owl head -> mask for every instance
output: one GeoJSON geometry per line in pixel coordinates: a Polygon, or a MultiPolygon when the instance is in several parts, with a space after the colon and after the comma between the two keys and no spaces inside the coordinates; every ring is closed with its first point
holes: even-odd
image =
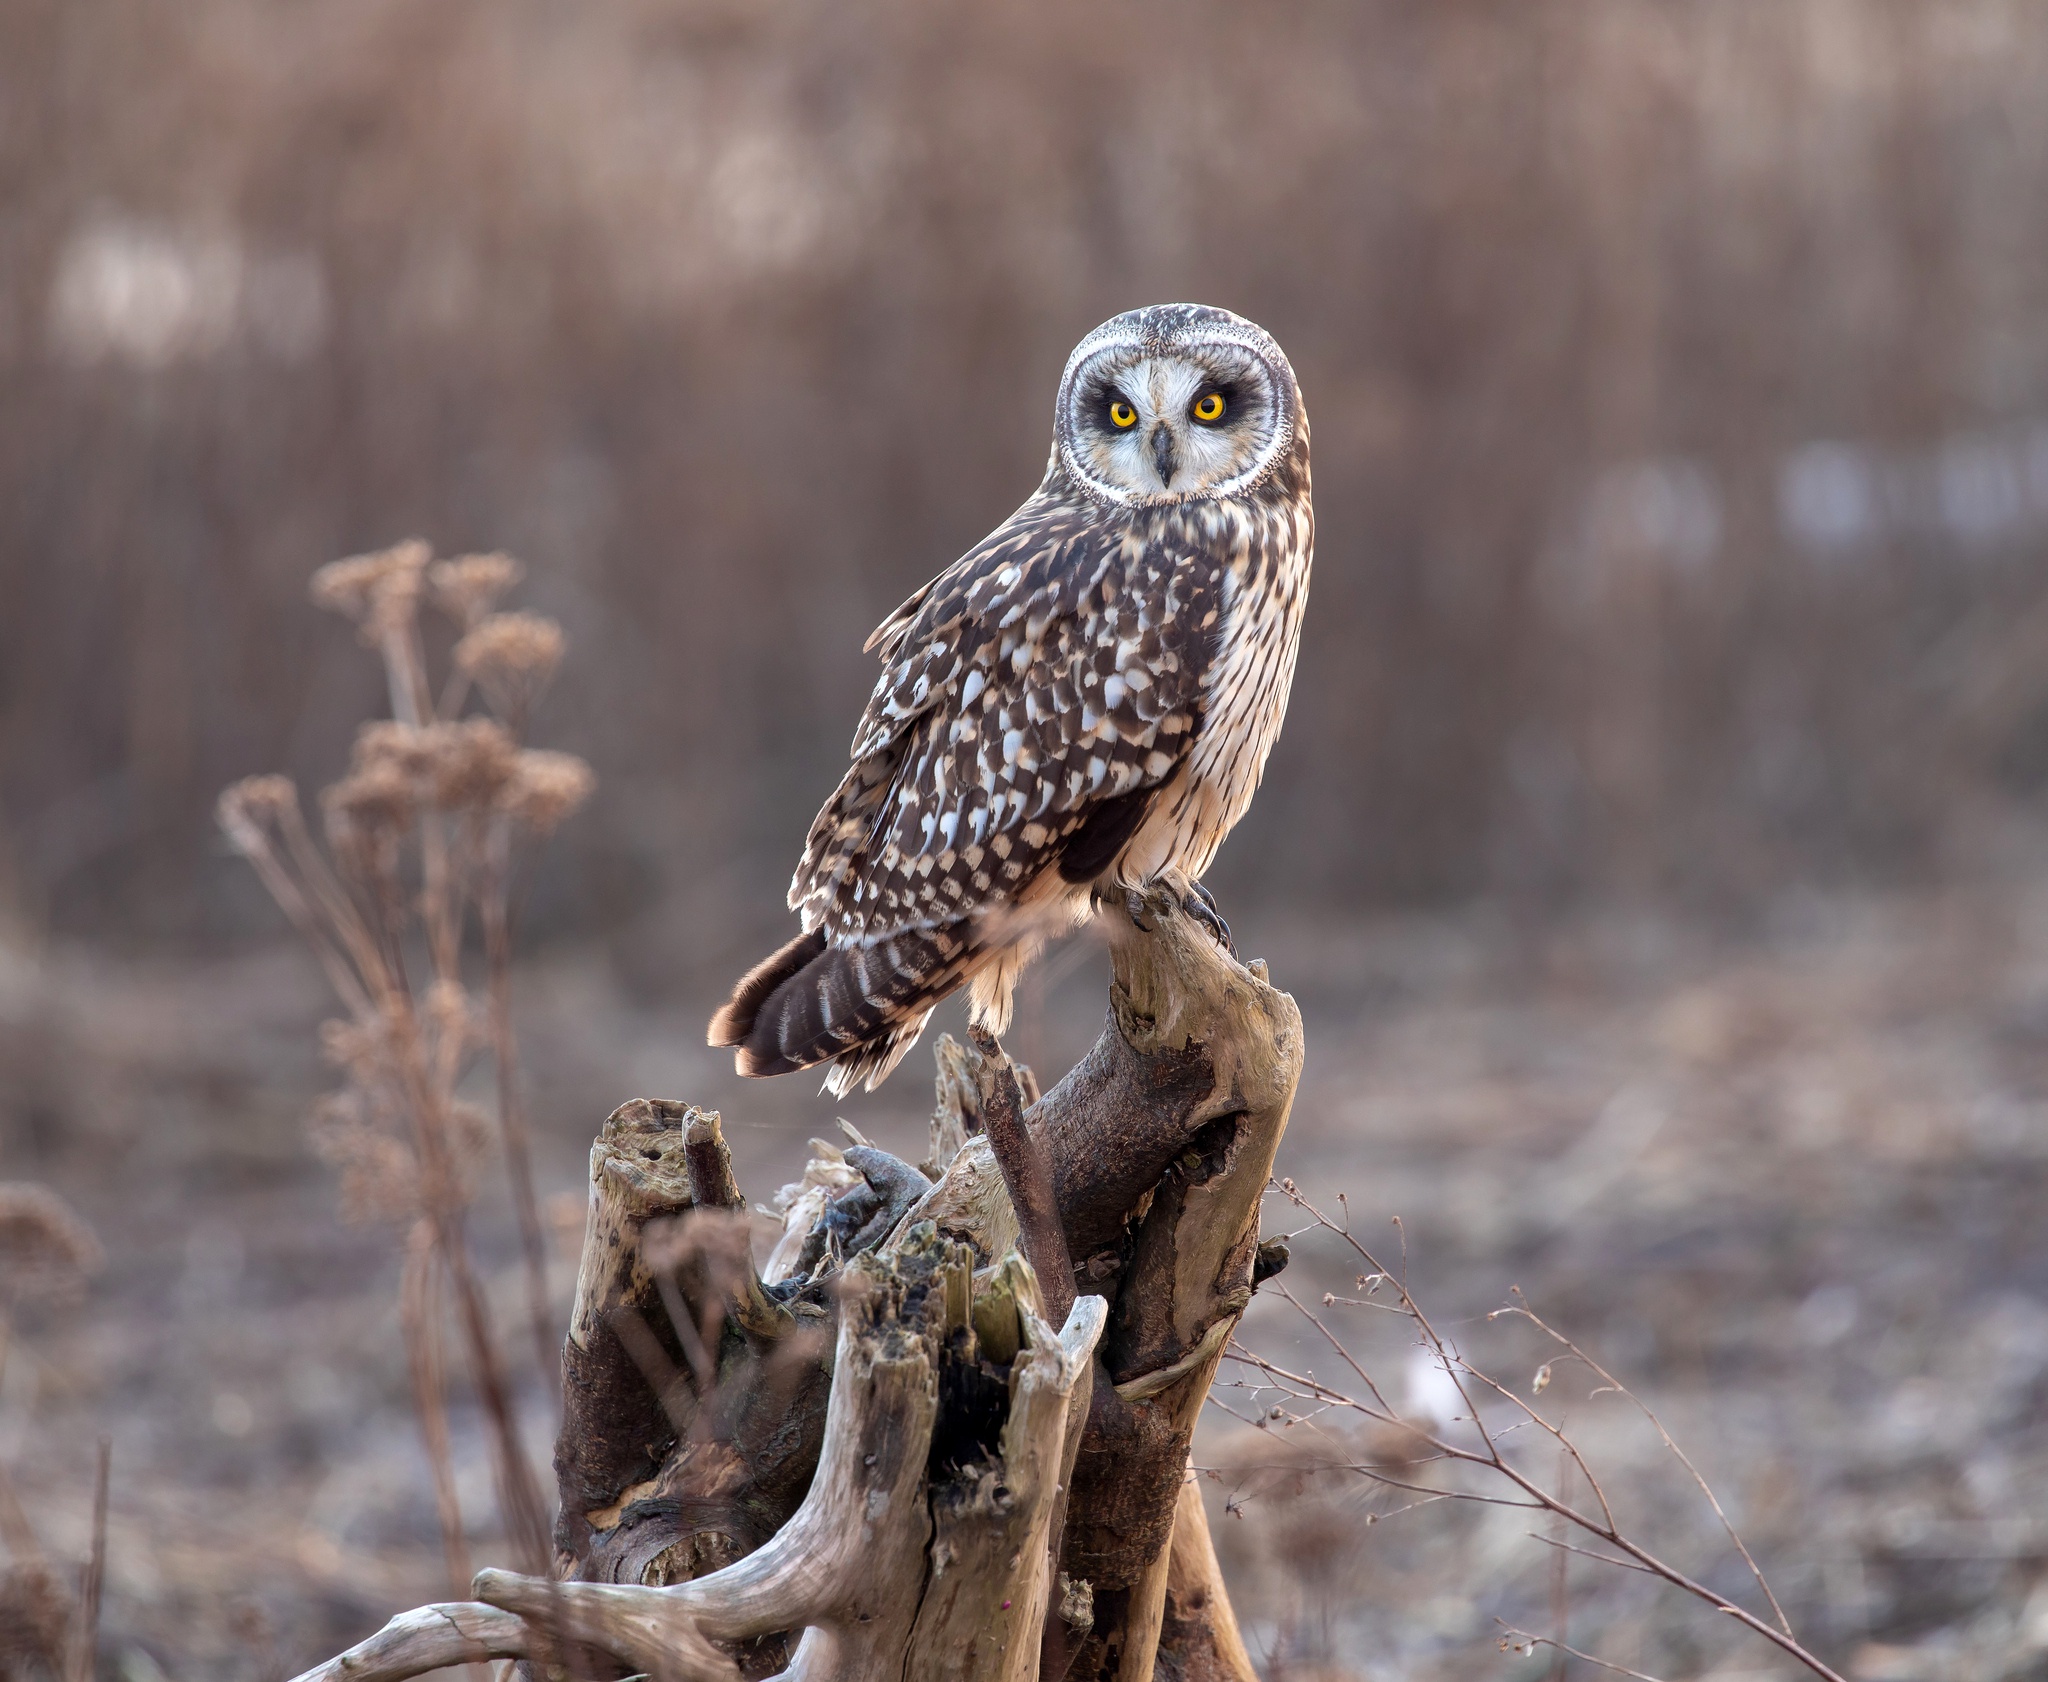
{"type": "Polygon", "coordinates": [[[1244,494],[1266,477],[1292,446],[1303,415],[1299,389],[1287,358],[1269,334],[1250,321],[1220,308],[1168,303],[1116,315],[1083,339],[1068,361],[1056,401],[1055,448],[1064,469],[1092,493],[1118,506],[1138,506],[1244,494]]]}

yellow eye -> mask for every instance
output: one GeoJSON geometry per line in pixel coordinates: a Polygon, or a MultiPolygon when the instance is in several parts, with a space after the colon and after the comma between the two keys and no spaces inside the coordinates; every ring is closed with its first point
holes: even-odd
{"type": "Polygon", "coordinates": [[[1225,401],[1221,393],[1212,391],[1203,395],[1195,402],[1192,412],[1195,420],[1206,423],[1213,423],[1221,419],[1225,411],[1225,401]]]}
{"type": "Polygon", "coordinates": [[[1127,429],[1135,425],[1137,417],[1134,408],[1121,400],[1113,400],[1109,408],[1109,415],[1113,424],[1120,429],[1127,429]]]}

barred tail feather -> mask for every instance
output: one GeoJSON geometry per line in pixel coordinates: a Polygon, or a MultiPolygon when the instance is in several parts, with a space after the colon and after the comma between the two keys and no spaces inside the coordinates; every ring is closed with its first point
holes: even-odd
{"type": "Polygon", "coordinates": [[[919,1040],[932,1012],[928,1007],[886,1032],[881,1038],[864,1046],[857,1051],[840,1055],[827,1071],[823,1084],[825,1092],[842,1099],[864,1084],[870,1092],[878,1088],[919,1040]]]}
{"type": "Polygon", "coordinates": [[[734,1047],[739,1074],[763,1078],[832,1062],[826,1089],[842,1097],[859,1083],[876,1088],[918,1038],[934,1006],[958,986],[980,953],[961,928],[902,932],[870,945],[830,947],[821,931],[792,942],[746,976],[711,1025],[710,1043],[734,1047]]]}
{"type": "Polygon", "coordinates": [[[751,969],[736,985],[727,1003],[714,1015],[707,1032],[707,1043],[714,1047],[742,1046],[752,1032],[762,1007],[775,991],[826,950],[826,937],[821,929],[797,937],[751,969]]]}

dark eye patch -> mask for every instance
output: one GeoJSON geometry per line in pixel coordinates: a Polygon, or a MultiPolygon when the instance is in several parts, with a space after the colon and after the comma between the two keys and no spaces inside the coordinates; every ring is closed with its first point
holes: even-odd
{"type": "Polygon", "coordinates": [[[1242,398],[1238,385],[1234,381],[1213,379],[1203,384],[1190,405],[1190,415],[1199,424],[1211,426],[1220,425],[1239,416],[1242,398]],[[1212,399],[1221,399],[1221,410],[1209,413],[1212,399]]]}
{"type": "Polygon", "coordinates": [[[1130,422],[1119,427],[1111,411],[1121,407],[1128,413],[1135,412],[1129,398],[1114,384],[1104,382],[1094,388],[1086,411],[1092,425],[1099,430],[1114,435],[1123,435],[1130,430],[1130,422]]]}

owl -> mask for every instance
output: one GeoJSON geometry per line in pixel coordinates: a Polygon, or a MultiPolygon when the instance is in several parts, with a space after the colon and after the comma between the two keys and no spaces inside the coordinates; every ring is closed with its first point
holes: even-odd
{"type": "MultiPolygon", "coordinates": [[[[829,1092],[877,1087],[917,1039],[936,1004],[967,985],[973,1021],[1001,1034],[1021,969],[1101,902],[1173,870],[1195,885],[1250,804],[1285,713],[1310,575],[1313,537],[1308,424],[1291,364],[1264,329],[1223,309],[1172,303],[1121,314],[1091,332],[1071,354],[1058,389],[1050,461],[1038,490],[998,528],[901,605],[867,639],[885,665],[852,741],[850,768],[811,826],[787,899],[804,932],[745,975],[709,1026],[709,1043],[734,1049],[740,1074],[762,1077],[826,1064],[829,1092]]],[[[1188,907],[1229,940],[1208,896],[1195,886],[1188,907]]]]}

